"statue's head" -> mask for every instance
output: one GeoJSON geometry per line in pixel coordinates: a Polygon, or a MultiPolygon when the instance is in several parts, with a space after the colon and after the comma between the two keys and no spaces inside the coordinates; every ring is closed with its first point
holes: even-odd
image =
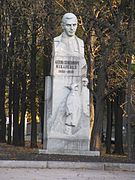
{"type": "Polygon", "coordinates": [[[84,87],[87,87],[88,83],[88,80],[85,76],[82,80],[82,83],[84,87]]]}
{"type": "Polygon", "coordinates": [[[77,18],[73,13],[67,13],[63,16],[61,24],[62,28],[67,36],[71,37],[75,35],[77,27],[77,21],[78,23],[77,18]]]}

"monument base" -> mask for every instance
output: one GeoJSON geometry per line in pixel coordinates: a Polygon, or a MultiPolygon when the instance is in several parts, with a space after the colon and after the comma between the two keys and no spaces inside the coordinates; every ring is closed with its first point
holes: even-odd
{"type": "Polygon", "coordinates": [[[54,138],[50,138],[48,142],[47,147],[48,151],[51,151],[49,152],[53,151],[53,152],[55,151],[60,153],[67,152],[72,152],[76,151],[74,152],[81,151],[88,151],[89,147],[89,140],[87,139],[79,139],[71,138],[67,139],[59,138],[60,139],[56,138],[58,139],[54,138]]]}
{"type": "Polygon", "coordinates": [[[54,151],[50,151],[43,149],[39,149],[39,154],[49,154],[50,156],[50,154],[65,155],[72,155],[87,156],[92,156],[92,157],[96,156],[100,156],[100,152],[98,151],[74,151],[76,150],[72,151],[66,151],[66,150],[62,152],[54,151]]]}
{"type": "Polygon", "coordinates": [[[46,147],[44,143],[43,145],[43,149],[41,149],[39,150],[39,154],[53,154],[70,155],[76,155],[93,156],[100,156],[100,152],[98,151],[90,151],[90,140],[86,137],[82,135],[81,136],[81,137],[74,136],[70,136],[66,135],[60,136],[55,134],[55,138],[54,136],[50,136],[48,139],[47,144],[47,149],[44,147],[46,147]]]}

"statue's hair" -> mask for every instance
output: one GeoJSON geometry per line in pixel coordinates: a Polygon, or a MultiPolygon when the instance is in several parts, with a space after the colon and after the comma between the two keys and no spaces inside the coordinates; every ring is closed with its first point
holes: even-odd
{"type": "Polygon", "coordinates": [[[75,14],[71,13],[67,13],[63,15],[65,16],[62,17],[62,23],[65,23],[66,20],[71,19],[76,19],[77,21],[77,16],[76,18],[75,14]]]}

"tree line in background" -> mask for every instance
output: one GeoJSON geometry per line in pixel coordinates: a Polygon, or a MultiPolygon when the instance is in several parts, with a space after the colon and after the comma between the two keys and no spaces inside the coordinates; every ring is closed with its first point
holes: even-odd
{"type": "Polygon", "coordinates": [[[72,12],[77,15],[79,22],[77,34],[85,41],[85,53],[88,66],[88,76],[89,82],[88,87],[90,91],[91,135],[91,150],[101,150],[103,141],[105,144],[107,154],[112,152],[111,142],[112,140],[112,131],[114,131],[115,141],[114,152],[118,154],[123,154],[125,149],[123,141],[123,130],[125,131],[129,158],[135,158],[135,115],[134,111],[135,93],[134,85],[135,70],[133,62],[135,59],[135,37],[134,33],[135,27],[135,23],[134,0],[76,0],[12,0],[0,0],[0,89],[0,142],[6,142],[18,146],[25,146],[25,138],[24,131],[27,111],[30,115],[31,129],[31,147],[37,147],[37,114],[40,118],[40,122],[43,136],[44,112],[44,98],[45,76],[48,76],[50,72],[52,43],[54,37],[58,35],[61,31],[60,24],[61,18],[65,12],[72,12]],[[6,120],[7,116],[9,120],[8,128],[6,130],[6,120]],[[11,129],[13,125],[13,137],[11,137],[11,129]]]}

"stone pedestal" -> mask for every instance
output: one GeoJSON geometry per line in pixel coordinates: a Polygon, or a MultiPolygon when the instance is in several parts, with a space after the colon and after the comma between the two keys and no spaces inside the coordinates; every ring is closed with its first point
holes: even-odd
{"type": "Polygon", "coordinates": [[[87,139],[81,139],[67,137],[66,138],[62,137],[64,138],[49,138],[48,145],[48,151],[54,153],[52,152],[66,153],[84,152],[83,151],[85,152],[88,151],[89,147],[89,140],[87,139]]]}
{"type": "Polygon", "coordinates": [[[83,70],[82,66],[84,59],[74,56],[56,56],[53,60],[52,75],[46,78],[45,97],[45,112],[44,125],[45,123],[44,130],[44,142],[43,147],[49,152],[65,153],[82,152],[89,151],[90,145],[90,129],[89,106],[89,93],[86,85],[83,80],[85,79],[82,75],[83,70]]]}

